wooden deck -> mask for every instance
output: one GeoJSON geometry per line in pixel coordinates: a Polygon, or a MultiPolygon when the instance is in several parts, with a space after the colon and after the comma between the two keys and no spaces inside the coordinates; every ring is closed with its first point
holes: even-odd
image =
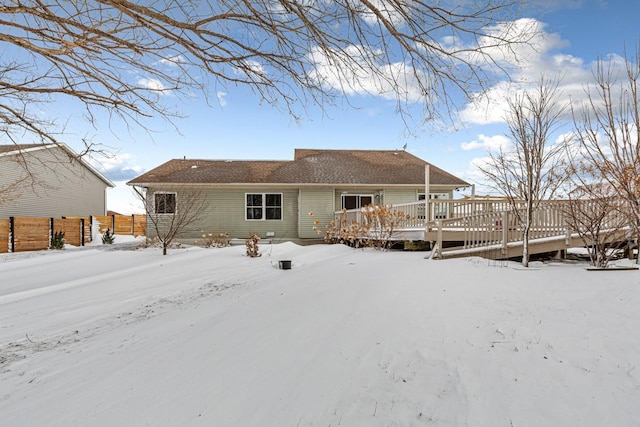
{"type": "MultiPolygon", "coordinates": [[[[432,257],[439,259],[474,255],[495,259],[505,259],[521,256],[523,245],[523,231],[514,209],[511,204],[502,199],[460,199],[458,200],[432,200],[393,205],[392,209],[404,213],[408,219],[394,231],[391,240],[429,241],[433,248],[432,257]]],[[[532,227],[529,234],[529,254],[536,254],[563,250],[574,247],[584,247],[585,243],[581,238],[579,233],[567,225],[567,200],[547,200],[541,202],[534,213],[532,227]]],[[[627,223],[621,226],[623,219],[618,211],[610,219],[612,232],[607,233],[607,241],[626,241],[630,228],[627,223]]],[[[348,221],[362,221],[360,210],[346,211],[348,221]]],[[[525,204],[519,203],[515,209],[522,209],[525,204]]]]}

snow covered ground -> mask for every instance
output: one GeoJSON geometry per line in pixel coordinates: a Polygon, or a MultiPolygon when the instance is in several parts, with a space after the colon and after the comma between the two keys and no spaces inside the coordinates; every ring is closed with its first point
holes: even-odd
{"type": "Polygon", "coordinates": [[[527,271],[516,263],[498,264],[481,259],[427,260],[422,252],[383,252],[356,250],[337,245],[299,246],[289,243],[262,246],[262,258],[246,258],[242,245],[221,249],[191,248],[172,250],[164,258],[157,248],[137,250],[120,235],[116,245],[0,255],[0,425],[5,426],[296,426],[639,426],[640,417],[640,271],[591,272],[581,263],[534,263],[527,271]],[[278,260],[292,260],[292,270],[278,270],[278,260]]]}

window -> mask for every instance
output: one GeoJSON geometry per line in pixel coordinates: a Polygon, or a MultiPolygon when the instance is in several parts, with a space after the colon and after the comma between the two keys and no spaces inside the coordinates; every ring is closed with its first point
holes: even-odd
{"type": "Polygon", "coordinates": [[[156,214],[174,214],[176,210],[176,193],[154,193],[155,211],[156,214]]]}
{"type": "Polygon", "coordinates": [[[342,194],[342,209],[348,209],[346,210],[357,209],[369,205],[373,203],[373,195],[356,195],[342,194]]]}
{"type": "Polygon", "coordinates": [[[276,193],[258,193],[256,194],[246,194],[246,220],[282,220],[282,194],[276,193]]]}

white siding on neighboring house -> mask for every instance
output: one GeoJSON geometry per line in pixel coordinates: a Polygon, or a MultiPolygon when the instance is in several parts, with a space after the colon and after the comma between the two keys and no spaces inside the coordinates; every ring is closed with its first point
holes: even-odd
{"type": "Polygon", "coordinates": [[[84,163],[70,157],[61,147],[28,149],[17,155],[0,155],[0,191],[10,187],[14,190],[0,198],[0,218],[7,218],[12,216],[41,217],[104,215],[106,211],[106,188],[114,185],[104,178],[98,175],[84,163]],[[29,175],[34,178],[29,180],[29,175]]]}

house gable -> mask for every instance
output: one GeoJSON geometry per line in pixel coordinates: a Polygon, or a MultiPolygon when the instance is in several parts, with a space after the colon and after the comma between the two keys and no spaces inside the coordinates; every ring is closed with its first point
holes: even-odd
{"type": "Polygon", "coordinates": [[[67,146],[51,144],[35,144],[31,145],[0,145],[0,197],[0,218],[15,216],[42,217],[103,215],[106,210],[106,188],[115,186],[87,163],[79,158],[67,146]]]}

